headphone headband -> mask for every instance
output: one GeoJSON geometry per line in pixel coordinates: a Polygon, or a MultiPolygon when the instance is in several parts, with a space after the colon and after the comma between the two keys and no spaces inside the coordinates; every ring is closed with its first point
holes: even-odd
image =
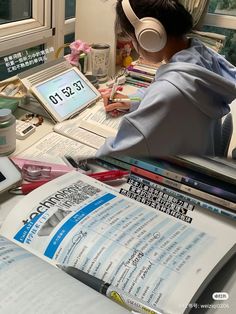
{"type": "Polygon", "coordinates": [[[135,27],[136,24],[140,23],[140,21],[136,14],[134,12],[131,6],[129,1],[127,1],[123,0],[122,3],[122,7],[125,14],[128,19],[133,26],[135,27]]]}
{"type": "Polygon", "coordinates": [[[154,18],[150,17],[146,17],[139,19],[136,15],[131,6],[129,0],[122,0],[122,6],[123,10],[127,18],[133,26],[135,30],[135,35],[138,42],[143,49],[149,52],[157,52],[161,50],[165,47],[167,39],[166,31],[160,21],[154,18]]]}

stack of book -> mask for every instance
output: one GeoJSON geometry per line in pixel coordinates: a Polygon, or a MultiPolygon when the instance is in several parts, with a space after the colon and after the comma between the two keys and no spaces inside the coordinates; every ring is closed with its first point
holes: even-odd
{"type": "Polygon", "coordinates": [[[160,64],[151,64],[146,62],[141,59],[139,59],[135,61],[127,68],[128,75],[126,78],[126,83],[129,84],[139,87],[148,87],[153,80],[154,80],[156,72],[160,64]]]}
{"type": "Polygon", "coordinates": [[[233,167],[229,167],[231,170],[231,176],[227,176],[227,178],[218,171],[210,171],[202,173],[198,168],[198,171],[186,167],[186,164],[181,166],[176,163],[178,163],[177,158],[175,161],[171,161],[156,159],[138,159],[126,156],[125,157],[113,158],[105,156],[107,157],[103,157],[103,161],[121,168],[131,171],[133,175],[145,178],[145,182],[151,181],[165,187],[165,192],[175,196],[194,205],[198,205],[205,209],[209,210],[235,220],[236,216],[235,171],[233,167]]]}

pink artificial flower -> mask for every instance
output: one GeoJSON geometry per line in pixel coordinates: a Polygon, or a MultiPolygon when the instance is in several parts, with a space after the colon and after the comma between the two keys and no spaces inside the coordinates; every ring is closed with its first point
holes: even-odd
{"type": "Polygon", "coordinates": [[[77,41],[72,42],[69,46],[71,50],[71,52],[69,55],[65,56],[65,59],[71,64],[75,66],[78,66],[79,64],[79,58],[82,53],[88,54],[91,50],[91,47],[86,43],[80,40],[75,40],[77,41]]]}
{"type": "Polygon", "coordinates": [[[79,64],[79,55],[77,54],[68,54],[70,55],[66,55],[65,58],[71,65],[78,66],[79,64]]]}
{"type": "Polygon", "coordinates": [[[86,43],[84,43],[84,42],[80,40],[77,40],[73,42],[70,45],[71,53],[74,54],[89,53],[91,51],[91,47],[86,43]]]}

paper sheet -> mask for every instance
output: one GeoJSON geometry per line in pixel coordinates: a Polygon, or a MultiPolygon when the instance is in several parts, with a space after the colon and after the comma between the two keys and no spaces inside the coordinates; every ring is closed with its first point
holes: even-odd
{"type": "Polygon", "coordinates": [[[65,164],[65,159],[62,158],[66,155],[70,155],[76,159],[81,160],[94,157],[96,153],[96,149],[90,147],[66,137],[54,132],[51,132],[45,136],[39,141],[31,146],[20,154],[16,157],[23,158],[35,159],[43,161],[65,164]]]}

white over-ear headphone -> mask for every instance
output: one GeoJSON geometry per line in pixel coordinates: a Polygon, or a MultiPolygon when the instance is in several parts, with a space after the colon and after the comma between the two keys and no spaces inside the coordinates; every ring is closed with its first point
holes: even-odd
{"type": "Polygon", "coordinates": [[[133,26],[135,30],[135,35],[138,42],[141,47],[145,50],[149,52],[157,52],[161,50],[165,47],[167,41],[167,37],[165,29],[161,23],[157,19],[150,17],[146,17],[139,19],[134,12],[130,4],[129,0],[122,0],[122,7],[125,14],[128,19],[133,26]]]}

